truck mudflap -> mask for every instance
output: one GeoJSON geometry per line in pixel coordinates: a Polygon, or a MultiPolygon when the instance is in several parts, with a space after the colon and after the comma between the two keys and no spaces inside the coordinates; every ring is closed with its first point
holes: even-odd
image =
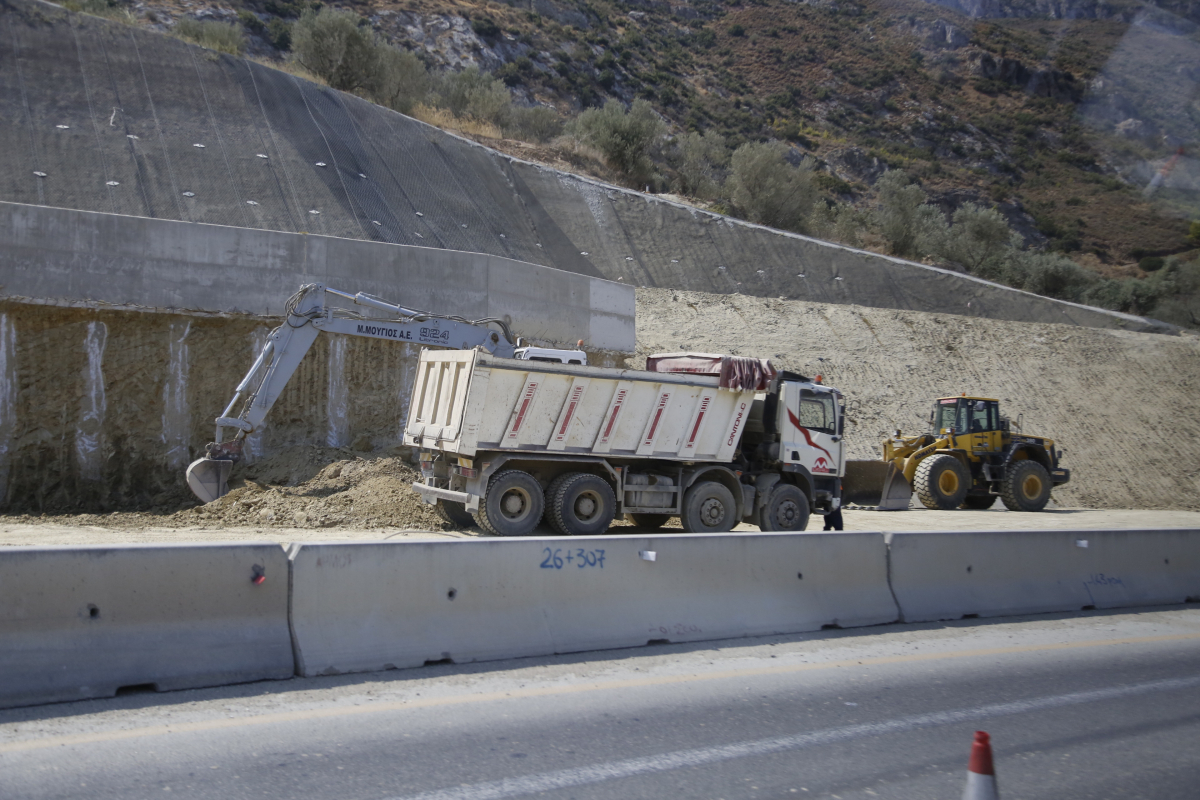
{"type": "Polygon", "coordinates": [[[469,493],[430,486],[420,482],[413,482],[412,487],[426,504],[434,505],[439,499],[468,504],[478,499],[469,493]]]}
{"type": "Polygon", "coordinates": [[[1068,483],[1070,479],[1070,469],[1058,468],[1051,471],[1051,479],[1054,486],[1058,486],[1068,483]]]}
{"type": "Polygon", "coordinates": [[[852,505],[863,506],[882,511],[897,510],[907,510],[912,496],[912,489],[905,477],[892,463],[879,460],[848,460],[846,464],[846,472],[843,481],[841,502],[843,507],[852,505]]]}

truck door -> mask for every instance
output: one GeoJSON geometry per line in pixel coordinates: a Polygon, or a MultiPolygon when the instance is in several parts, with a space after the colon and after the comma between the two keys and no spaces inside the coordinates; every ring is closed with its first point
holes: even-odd
{"type": "Polygon", "coordinates": [[[784,463],[795,463],[804,466],[814,477],[837,476],[842,472],[842,438],[839,431],[840,411],[836,393],[827,389],[815,388],[789,383],[784,386],[785,409],[781,423],[783,452],[781,456],[784,463]]]}

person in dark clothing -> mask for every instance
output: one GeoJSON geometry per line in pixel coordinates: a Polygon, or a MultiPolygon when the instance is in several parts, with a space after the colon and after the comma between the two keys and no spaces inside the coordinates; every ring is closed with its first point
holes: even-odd
{"type": "Polygon", "coordinates": [[[843,531],[843,520],[840,505],[837,509],[825,515],[825,524],[823,530],[827,531],[832,530],[843,531]]]}

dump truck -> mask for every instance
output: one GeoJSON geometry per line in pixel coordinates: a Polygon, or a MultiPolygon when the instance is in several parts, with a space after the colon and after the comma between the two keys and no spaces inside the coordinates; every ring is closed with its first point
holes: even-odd
{"type": "Polygon", "coordinates": [[[1062,452],[1050,438],[1022,433],[1019,429],[1014,433],[1011,420],[1001,415],[998,399],[968,396],[936,398],[929,418],[930,432],[906,437],[900,429],[882,442],[882,460],[848,462],[844,485],[844,501],[849,505],[862,505],[882,510],[907,510],[913,492],[926,508],[945,510],[960,508],[986,510],[999,498],[1010,511],[1043,511],[1051,496],[1052,488],[1069,482],[1071,471],[1061,466],[1062,452]]]}
{"type": "Polygon", "coordinates": [[[658,528],[676,516],[688,532],[724,532],[744,520],[766,531],[802,531],[813,513],[826,514],[840,507],[843,454],[844,399],[838,390],[796,373],[775,371],[766,360],[688,352],[649,356],[646,370],[518,361],[476,351],[422,353],[402,441],[418,450],[423,478],[412,488],[451,521],[476,524],[489,533],[508,536],[530,535],[543,519],[562,535],[602,534],[619,514],[646,528],[658,528]]]}

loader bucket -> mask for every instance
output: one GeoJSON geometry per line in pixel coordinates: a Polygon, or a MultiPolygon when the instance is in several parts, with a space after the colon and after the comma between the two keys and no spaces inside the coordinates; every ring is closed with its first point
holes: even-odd
{"type": "Polygon", "coordinates": [[[904,476],[892,463],[880,460],[852,460],[847,462],[846,474],[843,479],[842,501],[843,505],[856,505],[869,507],[873,510],[887,511],[908,509],[912,490],[904,476]]]}
{"type": "Polygon", "coordinates": [[[186,476],[188,485],[196,496],[204,503],[209,503],[225,495],[228,491],[227,481],[234,462],[229,460],[220,460],[208,458],[201,458],[191,463],[187,469],[186,476]]]}

